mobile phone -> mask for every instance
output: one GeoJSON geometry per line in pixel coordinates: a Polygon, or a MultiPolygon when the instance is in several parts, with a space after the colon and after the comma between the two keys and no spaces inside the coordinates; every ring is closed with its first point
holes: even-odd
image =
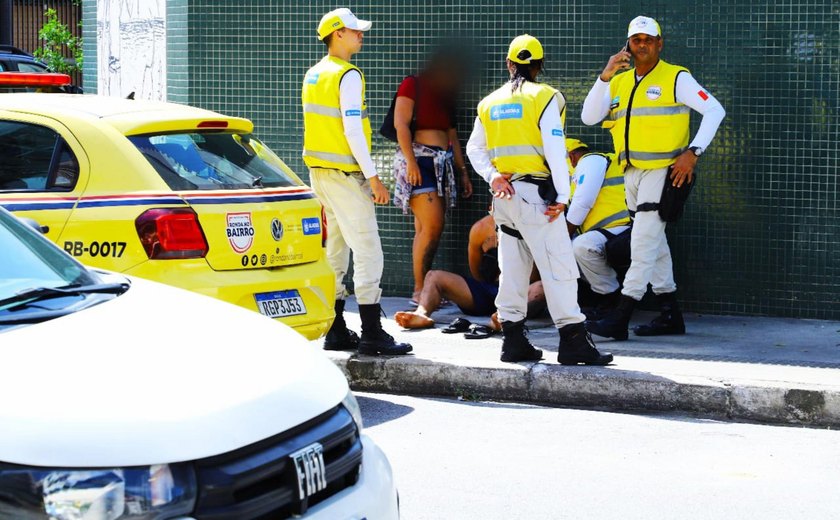
{"type": "Polygon", "coordinates": [[[629,53],[630,53],[629,38],[625,43],[624,49],[623,50],[629,53]]]}

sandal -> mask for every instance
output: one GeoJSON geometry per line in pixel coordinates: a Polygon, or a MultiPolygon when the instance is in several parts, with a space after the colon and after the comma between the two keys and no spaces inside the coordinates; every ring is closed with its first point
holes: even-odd
{"type": "Polygon", "coordinates": [[[470,321],[463,318],[456,318],[447,326],[441,330],[442,333],[449,334],[467,332],[473,325],[470,321]]]}
{"type": "Polygon", "coordinates": [[[494,330],[487,326],[478,324],[471,324],[469,330],[463,335],[467,339],[486,339],[498,333],[494,330]]]}

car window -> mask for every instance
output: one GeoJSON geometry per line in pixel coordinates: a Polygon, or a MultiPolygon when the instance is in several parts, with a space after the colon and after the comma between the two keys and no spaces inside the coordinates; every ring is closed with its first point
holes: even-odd
{"type": "Polygon", "coordinates": [[[252,136],[232,133],[183,133],[175,134],[132,136],[128,139],[139,149],[165,182],[174,190],[197,190],[248,189],[256,187],[281,187],[302,185],[302,181],[268,148],[252,136]]]}
{"type": "Polygon", "coordinates": [[[90,284],[96,281],[84,267],[8,213],[0,212],[0,250],[4,259],[0,264],[0,299],[8,298],[21,291],[36,287],[58,287],[73,284],[90,284]]]}
{"type": "Polygon", "coordinates": [[[31,73],[41,73],[48,72],[48,68],[38,63],[28,62],[18,62],[18,71],[22,72],[31,73]]]}
{"type": "Polygon", "coordinates": [[[75,186],[79,173],[78,161],[70,148],[61,136],[52,129],[39,125],[14,121],[0,121],[0,155],[3,159],[0,165],[0,190],[49,191],[69,191],[75,186]]]}
{"type": "Polygon", "coordinates": [[[0,63],[0,72],[5,71],[7,70],[5,65],[1,62],[0,63]]]}

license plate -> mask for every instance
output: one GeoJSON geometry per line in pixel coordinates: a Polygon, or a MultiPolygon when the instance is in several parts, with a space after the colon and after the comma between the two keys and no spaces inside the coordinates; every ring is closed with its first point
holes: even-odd
{"type": "Polygon", "coordinates": [[[314,443],[290,455],[296,470],[298,485],[298,496],[301,501],[327,488],[326,472],[323,454],[323,447],[318,443],[314,443]]]}
{"type": "Polygon", "coordinates": [[[288,290],[266,293],[259,293],[255,295],[256,302],[260,313],[269,317],[274,318],[305,314],[307,311],[298,290],[288,290]]]}

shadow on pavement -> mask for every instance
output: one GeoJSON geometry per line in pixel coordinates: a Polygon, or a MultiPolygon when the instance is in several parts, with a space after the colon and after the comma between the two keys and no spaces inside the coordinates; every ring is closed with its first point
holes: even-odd
{"type": "Polygon", "coordinates": [[[361,410],[365,428],[372,427],[406,416],[414,411],[413,407],[393,403],[389,401],[360,395],[356,395],[361,410]]]}

